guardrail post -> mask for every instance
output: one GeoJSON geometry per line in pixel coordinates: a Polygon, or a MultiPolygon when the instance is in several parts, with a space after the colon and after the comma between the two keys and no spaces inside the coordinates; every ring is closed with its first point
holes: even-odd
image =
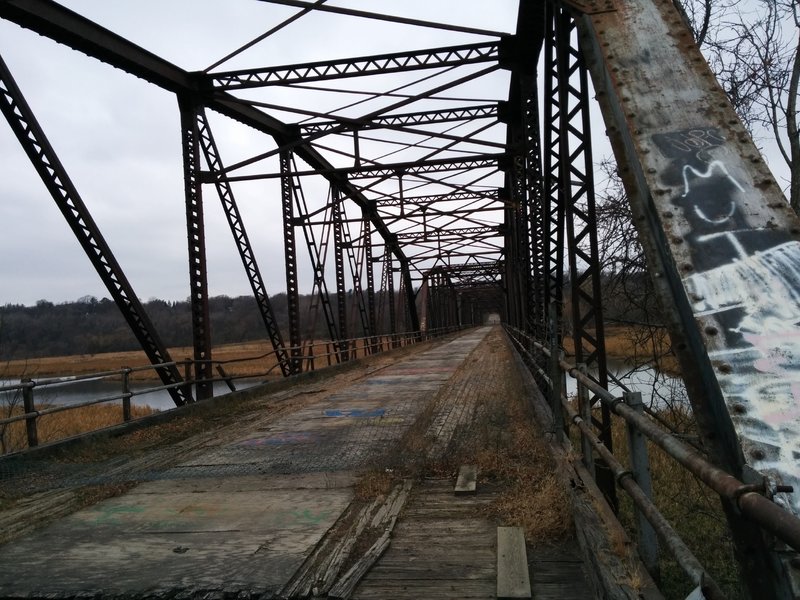
{"type": "MultiPolygon", "coordinates": [[[[631,470],[637,483],[648,498],[652,500],[652,484],[650,472],[648,452],[645,437],[640,431],[629,422],[626,423],[631,470]]],[[[646,568],[653,578],[658,582],[659,574],[658,556],[659,552],[656,534],[653,528],[638,508],[634,507],[637,524],[639,553],[646,568]]],[[[623,392],[623,399],[626,404],[639,413],[644,413],[641,392],[623,392]]]]}
{"type": "Polygon", "coordinates": [[[192,390],[192,366],[193,362],[192,359],[187,357],[184,362],[184,380],[187,384],[185,387],[185,394],[187,398],[192,398],[191,388],[192,390]]]}
{"type": "Polygon", "coordinates": [[[131,405],[130,384],[129,377],[131,370],[127,367],[122,367],[122,396],[123,418],[124,422],[130,421],[132,417],[131,412],[131,405]]]}
{"type": "MultiPolygon", "coordinates": [[[[583,383],[579,379],[577,386],[578,412],[582,420],[586,423],[591,423],[591,404],[589,391],[583,383]]],[[[581,444],[583,460],[584,465],[591,475],[592,479],[595,479],[595,466],[591,442],[587,437],[581,434],[581,444]]],[[[585,363],[579,363],[577,366],[579,372],[584,375],[588,375],[588,370],[585,363]]]]}
{"type": "MultiPolygon", "coordinates": [[[[35,415],[25,418],[28,446],[33,447],[38,446],[37,417],[39,415],[35,415]]],[[[35,413],[33,385],[27,385],[22,389],[23,397],[23,406],[25,413],[35,413]]],[[[20,382],[24,384],[32,384],[32,379],[26,378],[20,382]]]]}

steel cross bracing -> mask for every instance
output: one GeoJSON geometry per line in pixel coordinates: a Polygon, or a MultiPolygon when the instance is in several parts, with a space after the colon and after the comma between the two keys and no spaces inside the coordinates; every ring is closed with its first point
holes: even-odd
{"type": "MultiPolygon", "coordinates": [[[[608,379],[600,301],[600,270],[598,250],[588,104],[589,94],[586,68],[581,54],[571,43],[576,26],[572,15],[564,8],[550,7],[547,22],[549,30],[545,47],[550,97],[548,116],[545,123],[545,138],[548,145],[548,179],[546,185],[556,206],[550,216],[551,280],[553,286],[563,287],[564,257],[563,247],[567,247],[574,346],[577,362],[585,364],[589,371],[595,373],[598,381],[604,387],[608,387],[608,379]],[[552,228],[558,229],[553,237],[552,228]]],[[[594,419],[600,438],[608,448],[612,449],[611,415],[608,407],[602,406],[600,421],[594,419]]],[[[615,504],[615,483],[609,479],[603,485],[603,492],[615,504]]],[[[555,294],[554,311],[562,311],[561,298],[555,294]]]]}
{"type": "MultiPolygon", "coordinates": [[[[214,178],[215,185],[250,284],[259,312],[276,355],[282,373],[287,377],[291,372],[289,358],[284,346],[282,335],[269,299],[267,289],[250,243],[243,219],[236,203],[232,188],[228,182],[214,178]]],[[[199,129],[200,141],[209,170],[213,174],[222,172],[224,168],[210,127],[204,109],[197,112],[197,124],[199,129]]]]}
{"type": "MultiPolygon", "coordinates": [[[[696,50],[670,41],[690,38],[671,2],[632,0],[520,2],[517,16],[498,32],[462,24],[455,0],[449,23],[417,17],[395,1],[386,14],[298,0],[252,3],[267,32],[240,45],[225,57],[208,56],[205,71],[176,65],[50,0],[0,0],[0,17],[125,71],[178,97],[173,139],[181,141],[195,368],[200,379],[211,377],[213,334],[208,308],[213,275],[206,267],[206,232],[212,219],[203,202],[203,185],[215,185],[275,358],[285,376],[300,372],[315,359],[303,353],[314,335],[330,337],[336,361],[350,360],[355,348],[348,338],[364,337],[374,349],[382,338],[432,327],[481,323],[492,313],[557,351],[571,334],[576,354],[605,383],[606,375],[589,112],[588,66],[653,272],[707,448],[715,461],[740,477],[761,470],[775,483],[800,484],[793,452],[800,453],[800,429],[769,407],[794,415],[797,369],[774,358],[785,348],[794,349],[797,285],[783,274],[800,271],[796,218],[784,211],[779,191],[720,93],[696,50]],[[250,201],[270,212],[269,225],[279,224],[278,244],[267,251],[285,260],[260,271],[253,250],[268,236],[264,222],[243,223],[250,201]],[[354,52],[308,37],[297,47],[307,16],[335,20],[354,52]],[[735,208],[729,229],[702,217],[717,209],[700,205],[704,189],[735,208]],[[748,282],[785,309],[777,312],[743,288],[726,284],[732,278],[748,282]],[[432,48],[397,48],[421,30],[437,36],[432,48]],[[289,315],[278,318],[269,297],[285,292],[289,315]],[[388,35],[367,35],[376,26],[393,28],[388,35]],[[326,330],[315,328],[320,311],[326,330]]],[[[4,65],[0,93],[4,116],[153,363],[168,365],[158,371],[179,405],[192,399],[122,271],[4,65]]],[[[785,560],[731,509],[731,521],[742,554],[753,557],[745,570],[749,587],[781,597],[785,560]]],[[[555,389],[553,364],[529,345],[542,390],[555,389]]],[[[594,424],[610,446],[608,410],[594,424]]],[[[778,492],[777,501],[798,515],[798,499],[778,492]]],[[[210,385],[199,384],[198,398],[210,395],[210,385]]],[[[614,483],[604,488],[613,504],[614,483]]]]}
{"type": "Polygon", "coordinates": [[[301,125],[301,130],[304,135],[329,131],[335,129],[342,131],[349,130],[360,130],[377,129],[385,127],[400,127],[410,125],[418,125],[435,124],[465,121],[471,121],[482,118],[497,118],[499,104],[490,104],[474,107],[420,112],[403,114],[389,115],[382,117],[378,117],[368,121],[351,121],[343,120],[339,121],[311,122],[301,125]]]}
{"type": "Polygon", "coordinates": [[[0,108],[23,148],[112,297],[120,308],[127,322],[152,364],[165,366],[157,370],[159,377],[167,388],[175,404],[179,406],[194,400],[184,387],[178,386],[182,379],[132,287],[97,226],[90,213],[48,140],[2,58],[0,58],[0,108]]]}
{"type": "Polygon", "coordinates": [[[209,79],[216,88],[227,90],[275,85],[283,85],[361,76],[373,74],[381,74],[462,65],[485,62],[496,61],[499,55],[499,43],[483,43],[416,52],[398,53],[365,57],[349,60],[316,62],[261,69],[214,73],[209,79]]]}

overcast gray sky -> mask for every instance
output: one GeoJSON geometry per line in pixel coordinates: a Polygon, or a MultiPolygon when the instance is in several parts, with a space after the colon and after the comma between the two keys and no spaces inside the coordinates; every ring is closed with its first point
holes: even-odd
{"type": "MultiPolygon", "coordinates": [[[[179,122],[176,100],[172,94],[5,21],[0,21],[0,51],[140,298],[185,299],[189,292],[179,122]]],[[[0,303],[32,304],[41,298],[57,302],[74,300],[84,295],[109,296],[3,118],[0,126],[0,303]]],[[[65,0],[61,3],[186,69],[200,70],[298,11],[251,0],[151,0],[147,1],[65,0]]],[[[309,15],[275,35],[231,63],[230,68],[263,66],[471,42],[482,39],[421,28],[412,30],[390,24],[326,15],[309,15]]],[[[237,186],[237,198],[271,294],[284,291],[282,233],[277,215],[278,190],[274,181],[237,186]]],[[[509,32],[514,30],[517,0],[382,0],[380,10],[396,14],[509,32]]],[[[214,192],[209,189],[206,204],[210,294],[236,295],[251,293],[214,192]]],[[[220,117],[211,121],[227,164],[274,147],[271,140],[220,117]]],[[[508,86],[500,77],[486,93],[488,97],[504,98],[508,86]]],[[[375,2],[331,0],[330,4],[369,9],[375,2]]],[[[594,157],[607,152],[603,139],[594,157]]],[[[273,101],[288,101],[277,89],[273,101]]]]}

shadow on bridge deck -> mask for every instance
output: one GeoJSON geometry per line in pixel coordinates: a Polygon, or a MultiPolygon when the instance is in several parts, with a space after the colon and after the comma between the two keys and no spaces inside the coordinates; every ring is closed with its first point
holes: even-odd
{"type": "MultiPolygon", "coordinates": [[[[243,421],[230,414],[226,423],[206,423],[206,430],[176,445],[104,462],[101,467],[62,460],[41,461],[49,490],[35,489],[43,481],[29,473],[20,478],[0,467],[7,499],[10,486],[19,485],[15,499],[4,504],[0,519],[9,539],[17,531],[17,538],[0,547],[0,596],[66,598],[79,597],[274,597],[283,591],[316,548],[318,556],[347,515],[368,502],[354,497],[354,487],[360,475],[391,470],[415,483],[389,550],[355,590],[355,598],[494,598],[496,587],[496,524],[478,510],[493,499],[499,485],[481,486],[478,496],[459,500],[452,496],[452,480],[426,478],[403,463],[407,455],[397,452],[416,431],[417,454],[438,461],[486,415],[480,409],[502,378],[513,377],[514,364],[510,356],[495,360],[503,369],[483,372],[487,338],[503,336],[499,328],[484,327],[422,347],[419,353],[378,357],[354,371],[339,372],[257,400],[262,409],[246,412],[243,421]],[[127,492],[79,509],[87,489],[122,485],[127,492]],[[32,528],[29,521],[48,520],[48,510],[67,514],[41,527],[32,528]]],[[[538,564],[550,564],[545,582],[534,567],[532,578],[537,597],[591,597],[569,541],[559,540],[558,558],[548,560],[547,551],[537,550],[538,564]]]]}

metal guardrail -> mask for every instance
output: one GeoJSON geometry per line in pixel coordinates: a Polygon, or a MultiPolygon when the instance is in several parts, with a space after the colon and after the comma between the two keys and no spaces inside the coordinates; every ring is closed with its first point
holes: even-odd
{"type": "MultiPolygon", "coordinates": [[[[635,441],[635,434],[644,435],[709,488],[731,503],[745,517],[795,550],[800,552],[800,520],[766,496],[778,492],[793,492],[789,486],[771,486],[766,476],[761,484],[746,484],[711,463],[695,449],[685,444],[644,415],[639,394],[627,392],[620,399],[586,375],[585,368],[570,363],[559,357],[557,363],[559,371],[573,377],[578,383],[578,412],[573,408],[559,385],[552,386],[552,368],[542,369],[537,358],[546,357],[553,364],[550,349],[523,331],[507,325],[505,329],[530,368],[549,388],[557,390],[557,398],[549,397],[556,432],[561,441],[566,440],[563,415],[580,430],[584,464],[593,472],[593,450],[612,472],[617,485],[627,492],[634,504],[637,519],[646,521],[692,582],[702,590],[705,597],[714,600],[725,598],[719,587],[652,501],[646,444],[635,441]],[[590,391],[616,415],[624,419],[628,428],[630,470],[623,466],[593,432],[589,422],[591,411],[589,395],[582,392],[582,388],[590,391]]],[[[658,552],[640,524],[640,554],[645,562],[658,552]]]]}
{"type": "MultiPolygon", "coordinates": [[[[273,351],[241,359],[197,361],[191,359],[166,363],[85,374],[42,378],[25,378],[18,384],[0,386],[0,393],[21,393],[23,412],[0,419],[0,427],[22,421],[26,422],[26,438],[28,447],[38,446],[37,419],[43,416],[100,404],[122,401],[122,420],[126,422],[132,420],[131,401],[133,397],[184,386],[189,390],[194,386],[225,382],[232,391],[236,391],[234,381],[269,376],[280,366],[273,351]],[[120,380],[120,393],[93,399],[74,404],[36,407],[34,390],[88,381],[120,380]],[[136,390],[131,389],[131,374],[173,367],[183,368],[185,379],[177,384],[155,386],[136,390]],[[275,364],[265,371],[243,375],[229,375],[225,370],[226,366],[263,360],[275,356],[275,364]],[[197,363],[211,363],[217,370],[221,377],[194,379],[191,374],[197,372],[197,363]]],[[[306,343],[296,348],[285,348],[291,354],[293,350],[303,372],[312,371],[321,366],[329,366],[435,338],[467,328],[472,326],[457,326],[417,332],[410,332],[354,338],[343,340],[306,343]]]]}

